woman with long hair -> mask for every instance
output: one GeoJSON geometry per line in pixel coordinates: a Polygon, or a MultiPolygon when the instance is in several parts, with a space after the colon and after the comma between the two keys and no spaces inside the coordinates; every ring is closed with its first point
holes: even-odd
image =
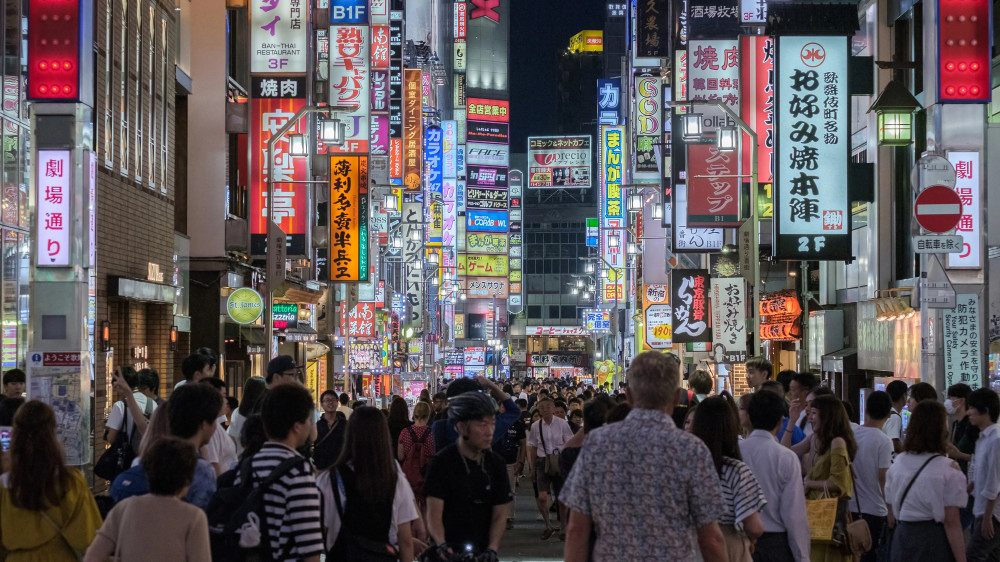
{"type": "Polygon", "coordinates": [[[324,519],[327,529],[326,546],[332,555],[327,559],[335,562],[366,559],[366,551],[360,542],[395,546],[400,561],[411,562],[415,556],[411,523],[420,519],[409,483],[393,456],[387,421],[379,409],[367,406],[356,409],[348,420],[342,453],[333,466],[318,477],[317,484],[323,497],[324,519]]]}
{"type": "Polygon", "coordinates": [[[428,424],[431,413],[431,404],[420,400],[414,407],[413,416],[413,424],[405,428],[400,434],[397,441],[397,458],[401,464],[402,469],[413,491],[419,509],[422,513],[425,506],[423,469],[435,454],[435,441],[428,424]]]}
{"type": "Polygon", "coordinates": [[[398,444],[399,438],[404,429],[412,425],[409,416],[409,409],[406,400],[399,396],[393,396],[389,409],[387,418],[392,446],[393,457],[396,458],[398,453],[398,444]]]}
{"type": "MultiPolygon", "coordinates": [[[[850,466],[857,452],[857,447],[847,413],[841,401],[834,395],[821,395],[815,397],[807,410],[808,419],[814,430],[813,436],[814,450],[811,466],[804,482],[807,499],[813,500],[828,497],[838,497],[850,498],[853,494],[853,485],[850,466]]],[[[811,546],[811,561],[816,562],[851,562],[851,555],[842,554],[839,546],[814,541],[811,546]]]]}
{"type": "Polygon", "coordinates": [[[890,562],[965,562],[966,549],[959,511],[967,505],[966,479],[958,464],[947,457],[948,440],[947,413],[944,407],[934,399],[926,399],[917,404],[911,412],[903,449],[891,465],[886,476],[885,498],[889,513],[889,524],[893,530],[889,558],[890,562]]]}
{"type": "Polygon", "coordinates": [[[66,466],[62,449],[56,437],[56,417],[51,407],[37,400],[30,400],[20,407],[14,417],[10,449],[11,470],[0,477],[0,551],[7,550],[7,562],[30,561],[76,561],[92,542],[101,523],[101,518],[95,500],[83,475],[79,470],[66,466]]]}
{"type": "Polygon", "coordinates": [[[241,442],[241,434],[243,426],[247,418],[254,413],[259,411],[259,407],[266,392],[267,386],[265,379],[261,377],[250,377],[244,383],[242,395],[239,405],[232,415],[229,426],[226,431],[232,437],[236,444],[236,453],[239,458],[243,452],[243,446],[241,442]]]}
{"type": "Polygon", "coordinates": [[[713,396],[705,399],[696,406],[691,432],[704,441],[712,456],[721,486],[726,507],[719,520],[725,541],[729,562],[751,562],[752,546],[763,533],[763,524],[759,514],[766,502],[758,482],[747,465],[743,463],[738,443],[740,431],[737,417],[729,401],[723,396],[713,396]]]}

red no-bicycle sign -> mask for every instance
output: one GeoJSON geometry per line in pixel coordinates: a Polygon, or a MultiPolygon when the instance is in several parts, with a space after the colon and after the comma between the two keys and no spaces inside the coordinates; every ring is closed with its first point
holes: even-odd
{"type": "Polygon", "coordinates": [[[940,185],[931,185],[919,193],[914,204],[914,216],[922,228],[933,233],[945,233],[953,229],[958,225],[962,211],[962,205],[960,197],[954,189],[940,185]]]}

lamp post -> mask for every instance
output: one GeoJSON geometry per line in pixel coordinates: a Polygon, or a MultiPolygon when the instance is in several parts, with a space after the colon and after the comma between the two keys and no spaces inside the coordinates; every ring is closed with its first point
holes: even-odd
{"type": "MultiPolygon", "coordinates": [[[[665,105],[672,108],[694,106],[715,106],[720,109],[737,124],[738,128],[751,137],[751,170],[750,174],[751,188],[751,238],[753,291],[752,295],[754,345],[751,355],[756,356],[760,354],[760,313],[758,304],[760,299],[759,222],[757,203],[758,185],[758,137],[755,131],[721,100],[686,100],[684,101],[664,101],[665,105]]],[[[689,113],[682,115],[684,141],[693,140],[701,136],[701,114],[689,113]]],[[[726,150],[731,137],[728,132],[719,137],[720,150],[726,150]]],[[[713,176],[714,177],[747,177],[744,174],[713,176]]]]}
{"type": "MultiPolygon", "coordinates": [[[[352,106],[319,106],[311,105],[302,108],[267,140],[267,182],[268,236],[281,230],[273,220],[274,196],[274,145],[293,129],[305,115],[315,113],[353,112],[357,109],[352,106]]],[[[269,246],[266,254],[265,299],[264,297],[267,361],[275,355],[273,324],[273,291],[275,287],[274,273],[278,265],[276,255],[269,246]]],[[[334,126],[321,126],[321,135],[330,134],[329,140],[331,144],[342,144],[344,139],[344,124],[333,118],[334,126]]],[[[279,183],[328,183],[324,181],[298,180],[300,181],[285,181],[279,183]]],[[[301,143],[303,139],[298,138],[295,144],[301,143]]]]}

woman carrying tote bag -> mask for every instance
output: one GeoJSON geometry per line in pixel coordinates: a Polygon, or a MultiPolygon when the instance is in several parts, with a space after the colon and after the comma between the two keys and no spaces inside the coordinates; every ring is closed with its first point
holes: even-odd
{"type": "MultiPolygon", "coordinates": [[[[831,395],[823,395],[815,398],[807,410],[807,416],[814,429],[814,440],[816,451],[812,466],[804,482],[807,500],[814,500],[828,497],[841,498],[850,498],[854,492],[850,468],[850,464],[857,451],[857,447],[846,411],[839,399],[831,395]]],[[[813,541],[811,545],[811,562],[851,562],[853,556],[843,553],[839,545],[828,542],[813,541]]]]}

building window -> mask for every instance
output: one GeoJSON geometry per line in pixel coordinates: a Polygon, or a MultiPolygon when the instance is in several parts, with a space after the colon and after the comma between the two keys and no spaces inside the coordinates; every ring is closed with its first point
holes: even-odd
{"type": "Polygon", "coordinates": [[[530,319],[541,319],[542,317],[541,310],[542,306],[527,306],[527,314],[530,319]]]}

